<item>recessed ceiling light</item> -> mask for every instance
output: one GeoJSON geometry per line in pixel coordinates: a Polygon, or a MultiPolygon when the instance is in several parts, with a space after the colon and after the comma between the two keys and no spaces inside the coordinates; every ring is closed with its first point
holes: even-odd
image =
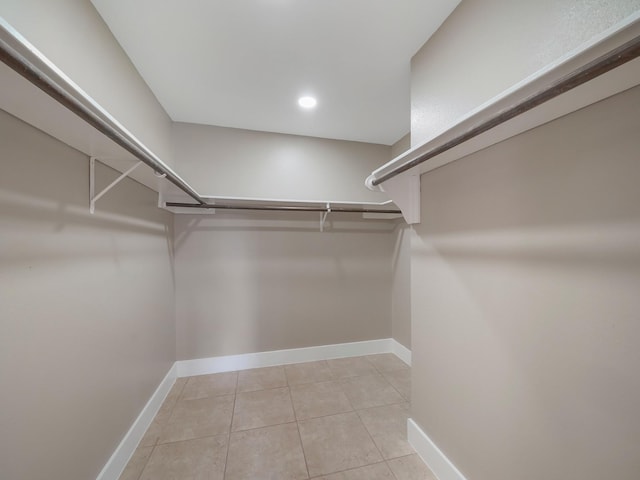
{"type": "Polygon", "coordinates": [[[298,103],[300,107],[307,109],[309,109],[313,108],[317,105],[317,101],[314,97],[308,96],[303,96],[298,99],[298,103]]]}

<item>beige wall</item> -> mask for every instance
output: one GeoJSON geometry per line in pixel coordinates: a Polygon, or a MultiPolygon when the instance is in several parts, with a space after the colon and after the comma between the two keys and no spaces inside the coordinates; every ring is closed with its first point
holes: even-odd
{"type": "Polygon", "coordinates": [[[390,159],[393,159],[411,148],[411,135],[412,134],[408,133],[391,146],[391,152],[390,159]]]}
{"type": "Polygon", "coordinates": [[[640,9],[640,0],[463,0],[439,29],[412,59],[411,76],[411,146],[420,145],[454,124],[458,119],[479,106],[640,9]]]}
{"type": "Polygon", "coordinates": [[[319,232],[316,215],[289,213],[277,216],[266,213],[237,215],[217,213],[213,216],[180,215],[175,218],[175,251],[178,360],[349,342],[390,337],[391,257],[394,241],[393,222],[353,222],[332,214],[326,232],[319,232]]]}
{"type": "Polygon", "coordinates": [[[369,191],[363,182],[371,172],[389,159],[390,146],[335,140],[181,123],[173,125],[173,139],[174,155],[178,162],[181,175],[188,179],[198,191],[205,195],[322,201],[384,202],[389,198],[384,193],[369,191]]]}
{"type": "Polygon", "coordinates": [[[422,176],[422,220],[412,246],[413,418],[470,480],[598,479],[636,480],[640,471],[639,417],[640,393],[640,295],[640,164],[638,160],[640,121],[640,86],[422,176]]]}
{"type": "Polygon", "coordinates": [[[402,222],[397,228],[395,232],[395,242],[392,260],[391,320],[392,326],[392,337],[397,341],[409,349],[411,349],[411,236],[413,232],[412,228],[402,222]]]}
{"type": "MultiPolygon", "coordinates": [[[[83,480],[95,478],[175,360],[175,339],[173,285],[170,257],[171,216],[156,208],[156,198],[151,191],[128,179],[99,202],[95,216],[88,213],[89,161],[83,155],[0,111],[0,390],[0,476],[4,479],[52,479],[83,480]]],[[[102,166],[98,171],[99,188],[115,177],[114,171],[102,166]]]]}
{"type": "Polygon", "coordinates": [[[117,42],[89,0],[2,0],[1,16],[68,76],[137,137],[166,163],[172,165],[170,142],[170,119],[117,42]]]}

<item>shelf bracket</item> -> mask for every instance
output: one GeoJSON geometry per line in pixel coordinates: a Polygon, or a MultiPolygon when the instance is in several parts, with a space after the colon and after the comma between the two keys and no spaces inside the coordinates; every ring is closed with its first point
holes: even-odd
{"type": "Polygon", "coordinates": [[[380,185],[382,190],[388,194],[389,196],[400,209],[407,224],[415,224],[420,223],[421,217],[421,206],[420,175],[410,172],[392,178],[380,185]]]}
{"type": "Polygon", "coordinates": [[[90,182],[89,186],[90,208],[89,210],[92,215],[95,211],[95,203],[110,190],[122,180],[125,178],[139,166],[143,163],[141,160],[123,173],[100,192],[95,195],[95,163],[97,159],[94,157],[90,157],[90,182]]]}
{"type": "Polygon", "coordinates": [[[326,203],[326,212],[321,212],[320,215],[320,232],[323,232],[326,219],[329,213],[331,212],[331,208],[330,203],[326,203]]]}

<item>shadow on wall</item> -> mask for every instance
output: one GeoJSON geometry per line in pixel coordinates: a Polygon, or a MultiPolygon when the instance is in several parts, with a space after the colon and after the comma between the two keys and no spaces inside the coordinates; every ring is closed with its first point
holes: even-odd
{"type": "Polygon", "coordinates": [[[329,214],[324,224],[324,231],[320,232],[320,220],[314,212],[288,212],[234,213],[224,212],[207,215],[189,215],[187,225],[183,230],[176,234],[175,244],[176,252],[186,242],[191,234],[198,232],[249,232],[272,231],[298,233],[307,232],[328,235],[339,233],[388,232],[393,231],[401,220],[362,219],[356,214],[335,213],[329,214]]]}
{"type": "Polygon", "coordinates": [[[428,235],[428,248],[414,248],[414,256],[439,256],[459,260],[481,262],[509,262],[514,260],[542,265],[548,264],[589,270],[593,268],[609,266],[622,269],[637,269],[640,265],[640,216],[627,222],[569,225],[543,228],[539,226],[524,229],[481,232],[474,232],[440,235],[428,235]]]}
{"type": "Polygon", "coordinates": [[[349,222],[331,231],[319,232],[316,223],[306,222],[301,226],[293,220],[277,222],[256,215],[252,221],[244,216],[205,217],[176,216],[176,236],[181,242],[176,250],[178,342],[179,359],[198,358],[367,340],[389,337],[391,259],[394,237],[391,223],[372,227],[371,222],[349,222]]]}
{"type": "Polygon", "coordinates": [[[414,359],[414,418],[460,469],[484,478],[534,478],[541,460],[556,478],[602,478],[616,472],[616,478],[633,478],[638,469],[637,433],[640,427],[636,413],[640,397],[640,380],[634,367],[640,363],[640,321],[640,202],[638,148],[640,86],[433,171],[422,177],[422,223],[414,227],[417,234],[412,244],[412,290],[414,359]],[[503,462],[487,462],[486,458],[503,458],[503,462]]]}
{"type": "MultiPolygon", "coordinates": [[[[0,422],[5,437],[12,439],[0,451],[3,478],[95,478],[175,360],[175,312],[167,231],[171,230],[171,214],[158,210],[153,192],[131,180],[124,180],[98,204],[96,215],[89,215],[89,158],[6,113],[0,112],[0,376],[3,389],[11,389],[12,395],[0,395],[0,422]]],[[[107,167],[98,166],[98,187],[106,184],[118,175],[107,167]]]]}

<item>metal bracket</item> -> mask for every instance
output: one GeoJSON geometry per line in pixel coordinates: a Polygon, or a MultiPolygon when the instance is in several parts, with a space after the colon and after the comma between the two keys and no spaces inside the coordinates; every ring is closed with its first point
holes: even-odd
{"type": "Polygon", "coordinates": [[[320,232],[323,232],[326,219],[331,210],[330,202],[326,204],[327,211],[325,212],[321,212],[320,215],[320,232]]]}
{"type": "Polygon", "coordinates": [[[90,183],[89,187],[90,191],[89,193],[90,199],[90,212],[92,215],[95,211],[95,203],[111,189],[143,163],[142,160],[138,162],[122,174],[100,192],[97,194],[95,194],[95,167],[96,157],[90,157],[90,183]]]}

